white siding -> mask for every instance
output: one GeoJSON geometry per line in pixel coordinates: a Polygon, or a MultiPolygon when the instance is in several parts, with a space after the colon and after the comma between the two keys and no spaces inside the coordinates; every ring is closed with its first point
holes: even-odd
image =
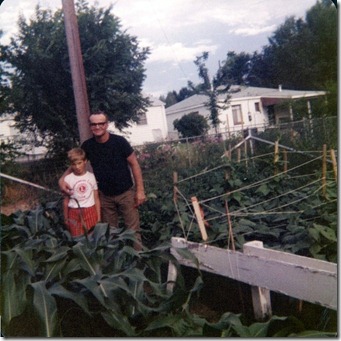
{"type": "Polygon", "coordinates": [[[221,112],[219,117],[221,122],[220,127],[221,132],[232,130],[237,130],[250,128],[264,126],[268,124],[268,120],[267,116],[266,109],[262,107],[262,104],[259,98],[252,98],[250,99],[241,99],[231,100],[228,108],[222,111],[221,112]],[[232,106],[239,105],[241,106],[242,120],[242,124],[234,124],[232,110],[232,106]],[[259,103],[259,111],[256,111],[255,103],[259,103]]]}
{"type": "MultiPolygon", "coordinates": [[[[38,147],[34,145],[34,141],[28,135],[24,133],[20,133],[18,129],[15,128],[14,116],[10,115],[4,115],[0,120],[0,142],[12,142],[16,143],[16,145],[20,147],[19,151],[23,154],[15,160],[19,162],[22,161],[28,161],[43,158],[46,154],[48,150],[44,147],[40,146],[38,147]]],[[[40,137],[35,137],[38,139],[40,137]]]]}
{"type": "MultiPolygon", "coordinates": [[[[164,141],[167,137],[168,133],[166,116],[164,104],[163,103],[159,105],[153,105],[148,108],[146,114],[147,124],[143,124],[131,123],[130,127],[123,130],[122,133],[128,140],[132,145],[141,145],[145,143],[156,142],[164,141]]],[[[110,126],[112,131],[113,126],[110,126]]]]}
{"type": "Polygon", "coordinates": [[[14,119],[12,116],[8,115],[4,115],[4,116],[0,118],[0,141],[6,141],[10,140],[13,141],[16,137],[20,135],[18,130],[14,128],[14,119]]]}

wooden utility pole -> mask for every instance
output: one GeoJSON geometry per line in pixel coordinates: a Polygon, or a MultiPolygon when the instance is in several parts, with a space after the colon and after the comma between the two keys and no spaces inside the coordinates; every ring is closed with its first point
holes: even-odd
{"type": "Polygon", "coordinates": [[[62,0],[66,35],[69,57],[71,70],[73,89],[75,101],[80,142],[82,142],[92,136],[92,134],[88,123],[88,119],[90,114],[90,110],[87,93],[84,69],[82,56],[79,36],[79,32],[75,8],[73,0],[62,0]]]}

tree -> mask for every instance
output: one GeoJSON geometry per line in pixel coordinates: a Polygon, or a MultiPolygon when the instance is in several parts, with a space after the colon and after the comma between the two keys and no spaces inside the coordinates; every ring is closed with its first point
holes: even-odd
{"type": "Polygon", "coordinates": [[[225,85],[221,88],[217,87],[217,82],[211,81],[209,75],[208,70],[205,63],[209,56],[208,52],[203,52],[202,56],[198,56],[194,62],[198,69],[199,77],[204,81],[196,86],[195,87],[193,83],[189,82],[188,85],[194,92],[206,95],[208,97],[208,101],[204,103],[210,112],[209,118],[211,122],[217,133],[218,126],[220,122],[219,117],[219,109],[225,109],[230,97],[227,92],[231,84],[225,85]],[[218,95],[226,92],[226,96],[223,103],[219,104],[218,95]]]}
{"type": "MultiPolygon", "coordinates": [[[[227,58],[221,65],[214,80],[219,84],[233,84],[267,87],[277,87],[280,83],[284,88],[302,90],[328,90],[332,98],[328,98],[328,103],[336,103],[334,95],[337,82],[337,11],[333,3],[329,0],[318,1],[306,13],[305,19],[292,17],[287,18],[271,35],[268,39],[269,43],[264,47],[260,53],[256,52],[251,56],[245,53],[236,54],[228,51],[227,58]]],[[[329,108],[335,113],[337,109],[334,104],[334,109],[329,108]]]]}
{"type": "MultiPolygon", "coordinates": [[[[8,71],[6,71],[5,63],[4,62],[3,57],[4,53],[3,48],[4,47],[0,46],[0,113],[4,112],[7,105],[8,99],[8,97],[10,93],[10,88],[8,78],[8,71]]],[[[2,37],[3,33],[0,29],[0,38],[2,37]]]]}
{"type": "MultiPolygon", "coordinates": [[[[9,104],[5,110],[16,114],[17,127],[22,131],[30,130],[39,132],[45,139],[45,143],[54,151],[59,150],[63,151],[78,143],[77,121],[73,93],[62,11],[58,10],[54,14],[49,10],[43,10],[37,5],[34,16],[28,23],[20,16],[18,23],[19,31],[18,35],[12,38],[9,46],[2,46],[3,52],[3,61],[14,69],[10,77],[12,89],[9,104]]],[[[142,86],[145,76],[144,62],[149,54],[149,48],[140,49],[136,37],[132,36],[121,30],[120,20],[110,13],[112,6],[106,9],[95,7],[89,7],[85,0],[80,0],[76,5],[82,52],[90,107],[92,111],[103,110],[109,115],[110,121],[114,122],[117,128],[121,129],[128,126],[130,120],[138,121],[140,113],[145,111],[149,101],[141,95],[142,86]]]]}
{"type": "Polygon", "coordinates": [[[206,119],[201,115],[195,112],[192,112],[192,113],[185,115],[180,119],[176,119],[173,123],[174,128],[180,133],[182,137],[191,137],[200,136],[206,134],[209,128],[209,126],[206,119]]]}
{"type": "Polygon", "coordinates": [[[269,44],[265,46],[260,54],[255,54],[251,59],[251,66],[248,78],[249,85],[259,86],[276,87],[281,84],[286,88],[304,90],[326,90],[327,84],[337,81],[337,11],[331,0],[323,0],[322,2],[318,1],[312,8],[307,11],[305,19],[290,17],[286,19],[284,23],[279,26],[269,38],[269,44]]]}
{"type": "Polygon", "coordinates": [[[248,74],[250,70],[250,65],[251,55],[247,53],[242,52],[242,53],[237,54],[233,51],[229,51],[227,54],[227,58],[222,64],[218,70],[214,81],[216,86],[220,85],[233,84],[240,85],[244,84],[247,79],[248,74]]]}
{"type": "Polygon", "coordinates": [[[184,87],[180,89],[179,93],[175,92],[177,91],[168,92],[167,96],[166,97],[162,96],[161,95],[159,99],[164,102],[165,102],[165,106],[166,108],[179,102],[193,95],[194,93],[195,92],[187,87],[184,87]]]}
{"type": "Polygon", "coordinates": [[[164,96],[160,96],[160,100],[164,102],[166,108],[178,102],[177,98],[177,94],[176,91],[171,91],[173,92],[168,92],[167,96],[165,98],[164,96]]]}

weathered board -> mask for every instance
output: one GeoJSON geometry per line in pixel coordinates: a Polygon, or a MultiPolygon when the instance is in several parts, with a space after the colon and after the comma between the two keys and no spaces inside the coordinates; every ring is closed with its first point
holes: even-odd
{"type": "MultiPolygon", "coordinates": [[[[196,268],[197,264],[190,260],[181,256],[175,249],[182,248],[188,249],[197,259],[201,270],[221,275],[227,277],[258,287],[281,293],[291,297],[317,304],[336,310],[337,308],[337,264],[295,255],[283,252],[266,249],[262,249],[261,242],[256,241],[245,244],[244,253],[237,251],[228,250],[200,243],[189,242],[182,238],[173,237],[171,252],[179,262],[180,264],[196,268]]],[[[170,269],[170,278],[175,279],[174,269],[170,269]]]]}

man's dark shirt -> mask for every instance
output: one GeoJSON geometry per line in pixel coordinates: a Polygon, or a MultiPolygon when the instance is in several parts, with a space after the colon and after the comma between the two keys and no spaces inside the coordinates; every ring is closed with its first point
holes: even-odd
{"type": "Polygon", "coordinates": [[[106,195],[119,195],[126,191],[133,186],[132,178],[129,165],[126,159],[132,154],[133,149],[129,143],[124,137],[110,133],[108,142],[102,143],[97,143],[94,137],[93,137],[83,142],[82,147],[86,153],[87,157],[90,162],[97,181],[99,190],[106,195]]]}

